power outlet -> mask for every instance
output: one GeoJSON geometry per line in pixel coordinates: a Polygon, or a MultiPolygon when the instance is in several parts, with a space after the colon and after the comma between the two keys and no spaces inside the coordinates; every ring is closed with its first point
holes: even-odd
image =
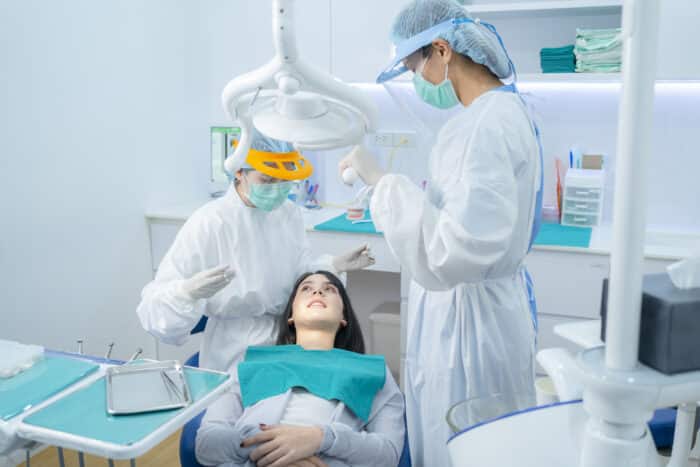
{"type": "Polygon", "coordinates": [[[389,132],[385,132],[377,131],[374,136],[374,145],[378,147],[393,147],[393,142],[394,134],[389,132]]]}
{"type": "Polygon", "coordinates": [[[393,134],[392,146],[398,148],[414,148],[416,145],[416,136],[415,132],[397,132],[393,134]]]}

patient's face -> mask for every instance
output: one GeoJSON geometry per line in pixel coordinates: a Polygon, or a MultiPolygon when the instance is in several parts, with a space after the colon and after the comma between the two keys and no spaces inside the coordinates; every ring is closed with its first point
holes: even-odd
{"type": "Polygon", "coordinates": [[[343,305],[342,298],[337,288],[322,274],[313,274],[305,279],[298,287],[293,303],[292,317],[297,328],[304,327],[319,329],[328,329],[337,330],[343,320],[343,305]]]}

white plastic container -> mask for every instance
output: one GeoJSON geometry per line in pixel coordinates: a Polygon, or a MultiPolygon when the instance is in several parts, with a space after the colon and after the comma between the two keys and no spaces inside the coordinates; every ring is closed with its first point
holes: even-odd
{"type": "Polygon", "coordinates": [[[33,345],[25,345],[14,341],[0,340],[0,368],[0,379],[5,378],[9,378],[25,370],[30,368],[43,357],[44,351],[44,347],[33,345]]]}
{"type": "Polygon", "coordinates": [[[561,224],[570,226],[587,227],[599,226],[602,217],[605,171],[601,170],[577,169],[569,169],[566,174],[562,210],[561,224]]]}

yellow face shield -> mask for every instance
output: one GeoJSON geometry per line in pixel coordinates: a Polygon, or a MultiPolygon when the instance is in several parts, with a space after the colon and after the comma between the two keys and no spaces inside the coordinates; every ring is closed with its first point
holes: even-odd
{"type": "MultiPolygon", "coordinates": [[[[294,151],[285,153],[276,153],[257,150],[251,148],[247,155],[246,162],[254,169],[271,177],[283,180],[300,180],[305,179],[312,175],[313,171],[313,167],[311,163],[298,152],[294,151]]],[[[237,146],[237,141],[234,141],[233,145],[237,146]]]]}

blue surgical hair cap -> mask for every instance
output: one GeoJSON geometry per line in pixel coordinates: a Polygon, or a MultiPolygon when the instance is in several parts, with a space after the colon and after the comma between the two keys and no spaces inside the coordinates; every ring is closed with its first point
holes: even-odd
{"type": "MultiPolygon", "coordinates": [[[[434,39],[441,38],[447,41],[453,50],[488,68],[500,79],[508,78],[512,73],[511,63],[507,53],[495,32],[477,21],[456,24],[439,33],[434,39]]],[[[391,39],[394,44],[399,44],[437,25],[449,20],[464,18],[473,19],[465,8],[454,0],[414,0],[401,10],[395,19],[391,32],[391,39]]]]}

